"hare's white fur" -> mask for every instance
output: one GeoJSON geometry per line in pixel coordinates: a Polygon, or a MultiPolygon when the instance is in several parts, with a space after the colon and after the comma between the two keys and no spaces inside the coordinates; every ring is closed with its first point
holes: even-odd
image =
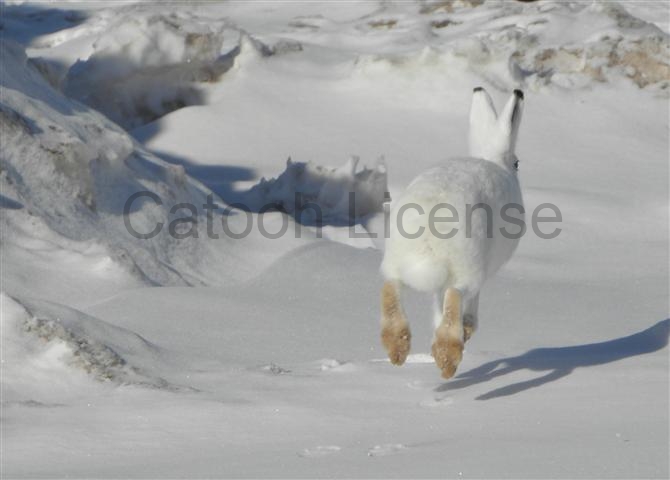
{"type": "MultiPolygon", "coordinates": [[[[415,290],[435,292],[450,287],[458,288],[467,299],[469,293],[476,294],[486,279],[498,270],[511,256],[519,240],[503,238],[498,229],[506,226],[511,233],[514,227],[502,222],[500,213],[504,206],[511,203],[522,204],[521,194],[516,175],[495,163],[477,158],[455,158],[449,160],[443,165],[430,169],[414,179],[392,210],[390,234],[386,248],[382,268],[385,278],[399,281],[415,290]],[[492,238],[487,237],[487,213],[482,207],[474,208],[469,216],[466,205],[473,207],[478,204],[489,205],[492,213],[492,238]],[[430,213],[438,204],[448,204],[456,210],[458,221],[435,221],[435,218],[454,219],[453,212],[446,207],[437,209],[431,222],[430,213]],[[423,213],[413,207],[405,209],[401,217],[403,233],[398,229],[398,212],[403,205],[418,205],[423,213]],[[453,233],[452,229],[459,229],[450,239],[439,238],[431,232],[431,225],[443,238],[453,233]],[[471,232],[466,236],[466,223],[470,219],[471,232]],[[424,233],[417,238],[407,238],[420,230],[424,233]]],[[[519,213],[510,208],[507,213],[519,213]]]]}
{"type": "MultiPolygon", "coordinates": [[[[470,157],[459,157],[447,159],[437,166],[421,174],[411,182],[404,194],[394,203],[390,217],[390,236],[387,240],[381,270],[386,280],[396,286],[405,285],[417,290],[434,292],[437,307],[435,318],[436,328],[445,320],[445,292],[452,287],[460,294],[459,301],[472,329],[476,328],[479,292],[484,282],[509,260],[517,246],[519,239],[504,237],[499,229],[506,227],[508,233],[518,233],[519,227],[501,218],[501,213],[507,204],[522,205],[522,197],[516,168],[518,163],[514,152],[523,102],[523,93],[515,91],[498,117],[490,97],[481,87],[474,90],[470,118],[470,157]],[[443,238],[448,234],[454,235],[447,239],[443,238]],[[490,207],[489,213],[483,205],[490,207]]],[[[520,209],[509,207],[504,211],[508,217],[523,220],[523,213],[520,209]]]]}

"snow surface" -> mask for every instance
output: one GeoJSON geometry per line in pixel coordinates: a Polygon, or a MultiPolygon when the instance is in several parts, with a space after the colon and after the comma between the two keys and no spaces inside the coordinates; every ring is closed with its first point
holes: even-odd
{"type": "Polygon", "coordinates": [[[417,2],[248,2],[171,4],[82,2],[2,3],[0,21],[0,222],[2,369],[2,476],[9,478],[359,477],[536,478],[669,478],[668,252],[668,120],[670,8],[666,2],[534,2],[450,0],[417,2]],[[543,241],[529,229],[512,261],[482,290],[479,330],[469,343],[456,378],[443,382],[430,357],[430,298],[409,291],[404,300],[413,328],[413,351],[402,369],[389,365],[378,339],[378,298],[387,188],[394,199],[414,176],[447,156],[467,153],[467,118],[471,89],[483,84],[500,104],[512,88],[524,88],[527,102],[517,151],[527,212],[551,201],[562,213],[558,238],[543,241]],[[151,239],[129,235],[123,213],[127,199],[137,191],[150,191],[160,202],[144,197],[130,206],[130,222],[144,234],[161,221],[165,227],[151,239]],[[295,206],[296,190],[324,212],[322,226],[295,206]],[[196,205],[195,227],[187,210],[170,210],[184,202],[196,205]],[[170,235],[167,227],[178,219],[182,240],[170,235]],[[349,192],[356,192],[356,211],[350,216],[349,192]],[[234,234],[251,229],[241,240],[226,233],[222,221],[234,234]],[[216,205],[208,227],[207,198],[216,205]]]}

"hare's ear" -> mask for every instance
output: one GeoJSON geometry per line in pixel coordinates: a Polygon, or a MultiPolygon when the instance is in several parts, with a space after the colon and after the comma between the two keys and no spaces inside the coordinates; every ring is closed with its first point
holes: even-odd
{"type": "Polygon", "coordinates": [[[470,155],[475,157],[486,158],[490,148],[490,144],[492,137],[496,136],[498,127],[497,118],[497,114],[491,98],[487,92],[482,87],[478,87],[473,90],[473,94],[470,115],[470,124],[469,139],[470,155]]]}
{"type": "Polygon", "coordinates": [[[503,154],[510,153],[514,154],[522,114],[524,95],[521,90],[514,90],[513,94],[506,104],[498,120],[498,126],[500,138],[500,146],[503,154]]]}

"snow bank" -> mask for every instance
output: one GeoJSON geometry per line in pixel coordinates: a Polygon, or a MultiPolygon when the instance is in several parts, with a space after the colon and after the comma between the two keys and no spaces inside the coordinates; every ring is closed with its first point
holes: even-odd
{"type": "MultiPolygon", "coordinates": [[[[300,43],[284,41],[270,47],[222,20],[200,17],[184,9],[176,9],[169,14],[163,14],[149,6],[135,6],[107,23],[93,44],[93,53],[87,58],[76,62],[69,69],[63,81],[64,93],[100,111],[125,128],[131,129],[150,122],[170,112],[186,106],[204,104],[206,100],[205,84],[215,82],[232,67],[241,68],[244,64],[263,57],[301,49],[300,43]]],[[[47,61],[37,62],[49,77],[54,77],[47,61]]]]}
{"type": "MultiPolygon", "coordinates": [[[[94,110],[69,99],[50,85],[27,59],[20,46],[0,41],[4,63],[0,83],[0,131],[3,140],[0,158],[0,182],[4,203],[12,206],[1,219],[3,248],[12,255],[5,265],[14,270],[4,275],[12,287],[9,292],[29,295],[32,282],[22,273],[27,269],[41,278],[46,265],[59,270],[58,258],[71,268],[60,276],[68,282],[51,281],[49,298],[81,302],[76,292],[77,286],[92,279],[78,281],[69,271],[97,270],[103,264],[108,285],[214,285],[249,278],[285,251],[302,244],[288,233],[283,239],[267,239],[256,228],[243,240],[236,240],[221,230],[224,221],[233,232],[245,231],[249,222],[257,222],[228,207],[206,187],[188,175],[182,166],[166,163],[144,150],[121,128],[94,110]],[[203,208],[211,194],[217,208],[211,213],[203,208]],[[257,251],[257,255],[240,255],[237,249],[257,251]],[[142,239],[138,234],[147,234],[159,228],[156,234],[142,239]],[[192,205],[194,210],[176,208],[184,204],[192,205]],[[210,224],[214,225],[216,236],[210,236],[210,224]]],[[[328,169],[308,164],[293,163],[278,179],[262,183],[247,194],[249,210],[258,211],[265,204],[281,205],[283,210],[294,214],[295,191],[302,192],[305,202],[314,202],[322,209],[324,220],[343,221],[348,218],[348,191],[356,194],[355,216],[359,218],[381,209],[386,188],[386,174],[383,166],[358,171],[355,158],[340,169],[328,169]]]]}
{"type": "Polygon", "coordinates": [[[83,388],[96,388],[89,383],[94,380],[115,385],[138,385],[156,388],[175,390],[179,389],[154,372],[162,360],[162,350],[133,332],[112,325],[70,308],[46,302],[13,298],[0,292],[3,357],[3,389],[6,401],[40,401],[43,397],[52,399],[68,394],[68,388],[90,384],[83,388]]]}
{"type": "MultiPolygon", "coordinates": [[[[418,45],[419,49],[400,54],[373,53],[359,56],[355,71],[359,74],[396,72],[411,75],[436,73],[447,74],[455,69],[472,71],[504,91],[519,86],[537,88],[548,86],[563,88],[581,88],[604,82],[614,82],[627,78],[640,88],[651,87],[655,90],[667,90],[670,79],[670,36],[656,25],[632,15],[620,3],[607,1],[581,2],[556,2],[546,1],[526,4],[515,2],[468,2],[459,6],[456,2],[437,2],[421,8],[429,34],[418,45]]],[[[388,36],[407,36],[402,31],[392,32],[395,24],[388,19],[388,36]]],[[[403,18],[405,12],[389,10],[385,18],[403,18]]]]}
{"type": "Polygon", "coordinates": [[[308,163],[287,161],[286,169],[277,177],[269,180],[263,179],[243,195],[244,203],[252,210],[257,211],[264,209],[273,208],[288,212],[307,224],[317,221],[316,214],[319,210],[325,223],[354,222],[365,216],[383,211],[383,203],[388,200],[387,171],[382,159],[378,162],[373,169],[364,168],[358,170],[359,158],[354,156],[338,168],[330,168],[308,163]],[[354,202],[350,204],[351,194],[354,202]]]}
{"type": "Polygon", "coordinates": [[[140,239],[130,234],[126,220],[139,232],[150,232],[158,224],[166,224],[181,216],[184,212],[170,212],[172,206],[179,203],[202,205],[211,192],[185,174],[183,168],[165,163],[144,150],[118,126],[93,110],[70,100],[50,86],[27,60],[21,48],[8,42],[0,42],[3,64],[0,80],[0,130],[2,137],[0,184],[3,197],[18,207],[7,211],[2,218],[4,247],[26,249],[28,231],[56,247],[72,250],[74,241],[85,244],[88,250],[92,244],[98,244],[110,259],[124,266],[128,275],[150,284],[185,284],[202,283],[199,264],[220,280],[228,265],[222,251],[223,241],[206,244],[195,238],[175,240],[165,228],[152,239],[140,239]],[[125,216],[126,203],[132,195],[142,191],[152,193],[158,200],[143,198],[133,203],[125,216]]]}
{"type": "Polygon", "coordinates": [[[511,68],[516,70],[515,74],[517,78],[544,83],[550,82],[563,87],[579,87],[596,82],[612,81],[618,78],[628,78],[641,88],[654,85],[666,90],[670,80],[670,45],[668,35],[655,25],[642,20],[632,15],[623,7],[615,2],[593,2],[582,9],[566,6],[543,10],[538,8],[540,14],[548,11],[549,15],[537,21],[547,20],[547,25],[531,49],[517,50],[511,55],[511,68]],[[597,26],[589,32],[585,27],[584,34],[573,38],[563,39],[570,23],[597,26]],[[560,15],[565,15],[563,22],[556,19],[560,15]]]}
{"type": "Polygon", "coordinates": [[[197,84],[215,81],[232,65],[232,57],[220,54],[224,44],[223,23],[205,23],[182,12],[165,15],[138,7],[114,20],[94,43],[94,52],[89,58],[76,62],[69,70],[65,79],[64,88],[67,94],[84,102],[102,112],[121,125],[131,128],[146,123],[183,106],[203,103],[203,93],[197,84]]]}

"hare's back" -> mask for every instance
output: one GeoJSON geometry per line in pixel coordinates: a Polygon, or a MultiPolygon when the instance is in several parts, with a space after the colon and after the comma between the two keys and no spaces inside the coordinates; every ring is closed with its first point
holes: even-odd
{"type": "Polygon", "coordinates": [[[492,207],[501,201],[508,202],[514,201],[514,197],[519,190],[515,173],[508,171],[494,162],[476,158],[464,157],[450,159],[424,172],[415,178],[408,187],[403,197],[407,197],[421,204],[434,205],[440,203],[448,203],[458,209],[468,204],[486,203],[492,207]]]}

